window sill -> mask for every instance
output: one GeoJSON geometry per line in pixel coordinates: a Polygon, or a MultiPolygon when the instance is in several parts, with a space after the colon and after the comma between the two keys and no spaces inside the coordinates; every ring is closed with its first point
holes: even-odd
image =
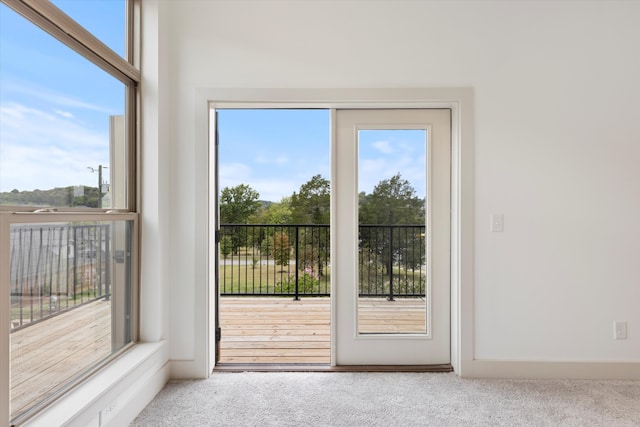
{"type": "Polygon", "coordinates": [[[152,343],[143,343],[135,345],[128,351],[54,403],[21,425],[32,427],[46,427],[54,425],[85,426],[100,427],[110,425],[127,425],[166,383],[169,377],[168,358],[168,346],[166,341],[152,343]]]}

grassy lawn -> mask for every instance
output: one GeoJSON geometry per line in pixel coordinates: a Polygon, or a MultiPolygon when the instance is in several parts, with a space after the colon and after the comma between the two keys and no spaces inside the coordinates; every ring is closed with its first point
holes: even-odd
{"type": "MultiPolygon", "coordinates": [[[[295,261],[292,255],[289,265],[282,266],[276,265],[272,257],[261,256],[259,252],[251,248],[240,248],[238,254],[220,258],[220,290],[222,295],[227,294],[291,294],[295,292],[295,261]]],[[[393,294],[398,295],[424,294],[426,278],[424,272],[419,269],[415,270],[396,266],[393,270],[393,294]]],[[[364,294],[374,294],[385,295],[389,293],[389,274],[379,266],[361,266],[359,274],[360,280],[360,292],[364,294]]],[[[322,276],[318,278],[316,270],[310,274],[305,274],[302,270],[298,271],[298,289],[301,294],[330,294],[331,266],[326,266],[322,276]]]]}
{"type": "MultiPolygon", "coordinates": [[[[295,280],[295,265],[283,266],[275,265],[272,260],[268,262],[264,259],[255,263],[251,258],[247,259],[241,255],[220,260],[220,288],[221,294],[229,293],[240,294],[248,293],[265,294],[289,293],[282,290],[282,286],[277,284],[291,282],[295,280]]],[[[330,267],[325,267],[324,275],[314,281],[313,293],[328,294],[330,290],[330,267]]],[[[304,276],[304,271],[298,271],[299,280],[304,276]]]]}
{"type": "MultiPolygon", "coordinates": [[[[393,291],[394,295],[407,295],[424,294],[425,288],[425,274],[417,270],[405,269],[398,267],[393,267],[393,291]]],[[[362,268],[359,273],[360,285],[360,292],[363,294],[379,294],[384,295],[390,293],[389,278],[389,274],[379,270],[371,269],[369,272],[366,268],[362,268]]]]}
{"type": "MultiPolygon", "coordinates": [[[[295,272],[295,265],[283,266],[275,265],[272,260],[268,262],[266,260],[255,262],[242,256],[234,256],[220,261],[220,288],[221,294],[290,294],[294,292],[295,272]]],[[[407,294],[420,294],[425,292],[425,274],[420,271],[406,269],[395,267],[393,271],[394,294],[398,295],[407,294]]],[[[362,293],[386,295],[389,291],[389,275],[380,271],[371,271],[368,275],[366,271],[360,271],[360,284],[362,293]]],[[[299,289],[300,293],[304,293],[305,286],[311,281],[313,285],[311,289],[307,288],[307,293],[314,294],[330,294],[331,267],[326,267],[322,277],[310,279],[303,271],[298,271],[299,289]]]]}

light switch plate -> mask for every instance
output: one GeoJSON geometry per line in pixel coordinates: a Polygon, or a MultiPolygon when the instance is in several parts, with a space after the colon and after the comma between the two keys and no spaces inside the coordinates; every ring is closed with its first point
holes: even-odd
{"type": "Polygon", "coordinates": [[[491,232],[503,232],[504,230],[504,218],[503,214],[491,214],[490,219],[491,220],[490,224],[490,228],[491,232]]]}

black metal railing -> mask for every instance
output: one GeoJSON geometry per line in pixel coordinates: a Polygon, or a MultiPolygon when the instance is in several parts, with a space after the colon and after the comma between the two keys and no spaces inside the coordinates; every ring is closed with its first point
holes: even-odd
{"type": "Polygon", "coordinates": [[[392,300],[396,297],[425,297],[426,273],[425,254],[425,226],[419,225],[359,225],[359,296],[386,296],[388,300],[392,300]]]}
{"type": "Polygon", "coordinates": [[[109,224],[79,225],[58,224],[12,225],[10,233],[10,259],[11,325],[13,331],[81,305],[100,299],[109,299],[111,282],[111,229],[109,224]]]}
{"type": "MultiPolygon", "coordinates": [[[[224,224],[220,226],[219,243],[219,278],[220,294],[228,296],[288,296],[298,300],[301,296],[329,296],[331,268],[330,261],[330,238],[329,225],[314,225],[224,224]]],[[[425,295],[426,276],[424,234],[426,228],[422,225],[361,225],[359,231],[359,291],[361,296],[383,296],[392,301],[396,297],[416,297],[425,295]]]]}
{"type": "Polygon", "coordinates": [[[328,296],[330,291],[329,243],[330,238],[328,225],[304,225],[226,224],[221,226],[219,239],[220,263],[219,277],[221,294],[232,296],[255,296],[266,295],[289,296],[297,299],[301,296],[328,296]]]}

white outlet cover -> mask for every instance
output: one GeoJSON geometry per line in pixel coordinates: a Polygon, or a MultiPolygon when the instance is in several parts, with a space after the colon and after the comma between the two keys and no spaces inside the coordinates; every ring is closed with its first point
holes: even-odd
{"type": "Polygon", "coordinates": [[[115,415],[117,408],[118,404],[117,399],[113,401],[106,407],[100,412],[100,426],[105,426],[115,415]]]}
{"type": "Polygon", "coordinates": [[[627,339],[627,322],[625,321],[614,321],[614,339],[627,339]]]}

